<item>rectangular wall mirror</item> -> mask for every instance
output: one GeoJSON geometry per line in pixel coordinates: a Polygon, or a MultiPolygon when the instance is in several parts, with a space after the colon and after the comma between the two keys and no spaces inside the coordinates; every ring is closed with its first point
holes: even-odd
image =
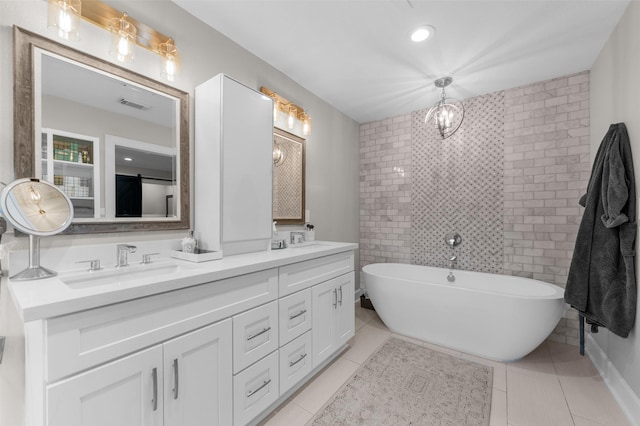
{"type": "Polygon", "coordinates": [[[74,220],[67,233],[115,232],[119,231],[189,229],[189,153],[188,94],[176,89],[16,27],[14,31],[15,75],[14,141],[16,177],[37,177],[58,185],[70,198],[74,206],[74,220]]]}
{"type": "Polygon", "coordinates": [[[273,178],[273,220],[281,224],[305,224],[305,140],[297,136],[277,128],[274,131],[273,154],[274,169],[273,178]]]}

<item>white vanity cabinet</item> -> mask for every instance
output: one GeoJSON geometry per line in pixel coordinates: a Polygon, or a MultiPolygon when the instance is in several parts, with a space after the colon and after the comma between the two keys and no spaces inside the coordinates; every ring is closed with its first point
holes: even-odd
{"type": "Polygon", "coordinates": [[[353,298],[355,281],[353,272],[349,273],[325,282],[312,288],[313,314],[313,368],[317,367],[333,353],[355,335],[354,317],[355,311],[353,298]]]}
{"type": "Polygon", "coordinates": [[[229,425],[232,419],[231,396],[228,391],[231,386],[231,325],[230,320],[226,320],[169,341],[53,384],[47,388],[47,424],[51,426],[63,426],[162,425],[169,426],[206,424],[211,425],[229,425]]]}
{"type": "Polygon", "coordinates": [[[132,289],[135,296],[116,301],[113,293],[104,292],[105,302],[88,307],[75,300],[67,310],[38,318],[31,317],[24,325],[25,335],[26,375],[25,425],[32,426],[238,425],[254,425],[290,396],[343,349],[354,330],[354,245],[344,244],[340,250],[331,251],[318,247],[315,252],[293,250],[286,253],[246,254],[224,259],[187,277],[189,284],[176,288],[159,285],[159,291],[140,296],[141,289],[132,289]]]}
{"type": "Polygon", "coordinates": [[[195,232],[202,248],[217,251],[222,249],[226,255],[267,250],[271,239],[272,219],[272,196],[273,104],[271,99],[223,74],[218,75],[195,88],[195,165],[194,212],[195,232]]]}
{"type": "Polygon", "coordinates": [[[162,346],[156,346],[62,381],[48,387],[46,391],[47,404],[46,425],[51,426],[81,426],[85,425],[100,426],[122,425],[131,426],[159,426],[163,424],[162,393],[161,387],[163,379],[162,362],[162,346]]]}
{"type": "Polygon", "coordinates": [[[231,349],[232,333],[231,319],[228,319],[174,339],[163,344],[164,368],[164,426],[197,425],[229,425],[232,421],[232,396],[229,390],[233,384],[230,372],[232,365],[232,353],[231,349]]]}

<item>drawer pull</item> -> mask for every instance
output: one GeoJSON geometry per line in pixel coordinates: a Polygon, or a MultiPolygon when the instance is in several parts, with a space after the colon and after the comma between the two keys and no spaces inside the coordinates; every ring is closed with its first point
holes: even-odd
{"type": "Polygon", "coordinates": [[[338,302],[341,307],[342,305],[343,296],[342,293],[342,287],[340,287],[338,288],[339,294],[339,298],[338,302]]]}
{"type": "Polygon", "coordinates": [[[158,405],[158,385],[157,368],[153,368],[152,371],[152,380],[153,386],[152,403],[153,411],[157,411],[158,405]]]}
{"type": "Polygon", "coordinates": [[[295,361],[289,363],[289,367],[293,367],[294,366],[300,362],[305,358],[306,358],[307,355],[308,354],[304,353],[295,361]]]}
{"type": "Polygon", "coordinates": [[[337,306],[337,289],[334,288],[333,291],[333,308],[335,309],[337,306]]]}
{"type": "Polygon", "coordinates": [[[292,320],[301,316],[305,314],[307,311],[308,310],[304,309],[302,310],[296,314],[289,317],[290,320],[292,320]]]}
{"type": "Polygon", "coordinates": [[[271,328],[270,326],[263,329],[263,330],[253,335],[249,335],[247,338],[247,340],[251,340],[265,333],[266,333],[271,330],[271,328]]]}
{"type": "Polygon", "coordinates": [[[261,390],[268,385],[271,381],[271,379],[270,379],[263,381],[263,384],[256,389],[247,393],[247,398],[251,397],[253,395],[261,390]]]}
{"type": "Polygon", "coordinates": [[[173,361],[174,382],[173,393],[174,399],[178,399],[179,391],[179,375],[178,364],[178,360],[176,357],[173,361]]]}

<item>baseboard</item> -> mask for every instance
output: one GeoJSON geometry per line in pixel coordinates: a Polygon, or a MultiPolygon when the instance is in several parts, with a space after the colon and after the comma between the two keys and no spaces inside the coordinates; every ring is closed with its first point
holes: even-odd
{"type": "Polygon", "coordinates": [[[357,288],[355,292],[355,302],[358,302],[361,295],[364,294],[364,289],[362,288],[357,288]]]}
{"type": "Polygon", "coordinates": [[[586,338],[587,342],[586,349],[587,354],[591,360],[629,421],[633,425],[640,425],[640,399],[629,386],[610,360],[591,335],[587,334],[586,338]]]}

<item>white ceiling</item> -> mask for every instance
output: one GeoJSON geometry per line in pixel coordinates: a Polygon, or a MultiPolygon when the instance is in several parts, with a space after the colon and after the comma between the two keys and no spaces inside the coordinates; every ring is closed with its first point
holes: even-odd
{"type": "Polygon", "coordinates": [[[120,78],[83,65],[69,59],[60,57],[43,51],[41,58],[42,66],[42,85],[41,90],[43,95],[53,96],[98,109],[148,122],[171,129],[176,127],[176,99],[120,78]],[[137,109],[121,104],[122,99],[147,107],[147,109],[137,109]]]}
{"type": "Polygon", "coordinates": [[[178,5],[276,68],[325,101],[360,123],[399,115],[430,106],[439,99],[439,90],[432,85],[436,78],[450,75],[455,79],[446,94],[462,99],[590,69],[596,57],[624,12],[629,0],[508,0],[494,1],[472,0],[210,0],[173,0],[178,5]],[[421,44],[410,43],[409,34],[413,28],[424,23],[436,27],[435,37],[421,44]]]}

